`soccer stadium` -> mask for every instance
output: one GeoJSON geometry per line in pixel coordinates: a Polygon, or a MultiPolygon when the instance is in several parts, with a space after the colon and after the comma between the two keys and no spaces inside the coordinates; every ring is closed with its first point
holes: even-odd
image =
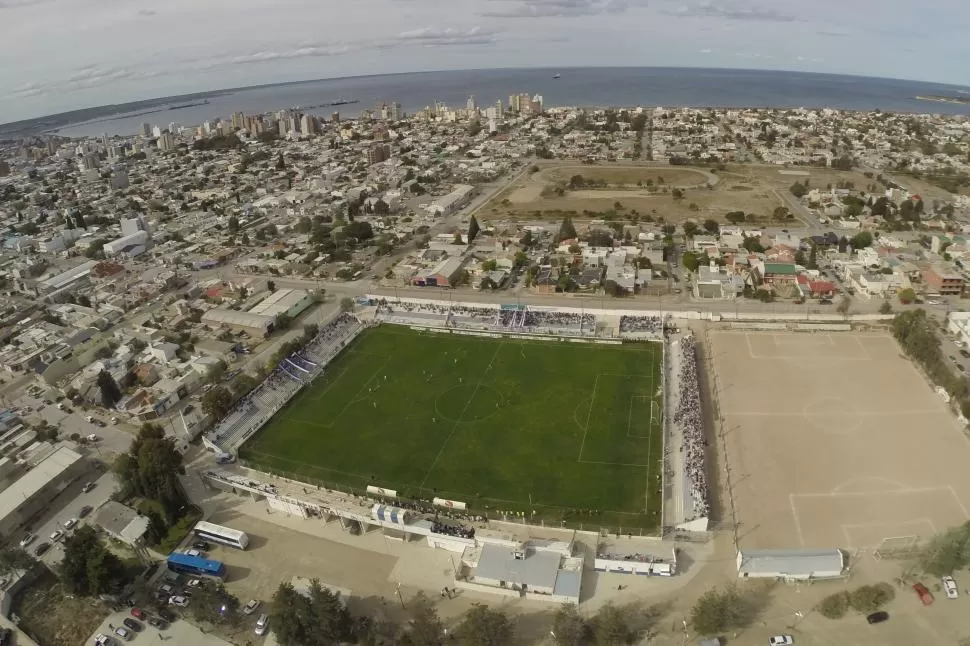
{"type": "Polygon", "coordinates": [[[643,534],[658,533],[663,522],[665,458],[663,344],[659,317],[618,315],[602,322],[587,314],[508,308],[384,303],[368,324],[346,314],[328,324],[311,344],[285,359],[273,374],[219,423],[209,439],[223,451],[238,447],[239,457],[247,466],[326,488],[363,494],[368,487],[394,491],[398,500],[451,500],[479,515],[643,534]]]}

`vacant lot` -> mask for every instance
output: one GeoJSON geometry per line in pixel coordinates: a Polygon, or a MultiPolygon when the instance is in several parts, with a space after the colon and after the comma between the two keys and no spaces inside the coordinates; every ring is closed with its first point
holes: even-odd
{"type": "Polygon", "coordinates": [[[636,186],[640,183],[646,185],[662,185],[685,188],[703,186],[708,183],[716,183],[717,178],[705,170],[674,167],[664,168],[641,166],[593,166],[575,165],[573,166],[557,166],[546,168],[539,173],[542,180],[553,183],[558,182],[568,183],[573,176],[582,175],[586,180],[601,181],[611,186],[636,186]]]}
{"type": "Polygon", "coordinates": [[[761,226],[792,223],[771,219],[775,208],[785,205],[779,192],[788,191],[793,183],[808,180],[809,187],[824,189],[849,180],[860,190],[875,181],[859,173],[806,167],[787,168],[759,165],[728,165],[722,170],[676,166],[597,165],[593,166],[561,163],[543,165],[537,173],[526,174],[482,207],[478,216],[487,219],[560,219],[568,214],[577,220],[603,219],[628,222],[663,221],[679,224],[689,219],[698,222],[709,219],[725,222],[725,214],[734,211],[741,211],[754,217],[750,221],[761,226]],[[586,180],[606,183],[593,187],[569,188],[569,180],[579,174],[586,180]],[[675,198],[674,189],[683,194],[675,198]],[[564,188],[561,195],[556,188],[564,188]]]}
{"type": "Polygon", "coordinates": [[[756,333],[712,331],[710,337],[726,454],[742,546],[753,548],[870,548],[886,538],[929,535],[968,519],[966,505],[970,500],[970,478],[965,467],[970,460],[970,445],[950,412],[888,335],[840,333],[756,333]]]}
{"type": "Polygon", "coordinates": [[[62,587],[56,576],[48,571],[26,589],[15,602],[13,612],[21,617],[19,627],[41,645],[48,646],[79,646],[86,643],[87,639],[110,612],[101,602],[93,599],[69,595],[62,587]]]}
{"type": "Polygon", "coordinates": [[[398,490],[402,496],[440,497],[464,501],[476,509],[519,511],[557,521],[562,519],[602,526],[655,529],[659,522],[660,492],[646,483],[658,477],[662,447],[660,375],[661,347],[657,344],[611,346],[438,335],[387,325],[367,331],[328,368],[327,374],[290,405],[243,448],[243,455],[264,469],[280,471],[337,488],[360,488],[373,484],[398,490]]]}

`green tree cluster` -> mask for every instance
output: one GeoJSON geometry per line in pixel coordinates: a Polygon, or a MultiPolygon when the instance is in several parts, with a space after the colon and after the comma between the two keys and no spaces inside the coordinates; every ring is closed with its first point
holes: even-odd
{"type": "Polygon", "coordinates": [[[951,528],[934,536],[921,550],[917,560],[919,565],[926,573],[936,576],[949,575],[970,565],[970,521],[959,526],[951,528]]]}
{"type": "Polygon", "coordinates": [[[962,400],[966,394],[966,385],[963,378],[951,371],[940,348],[940,341],[936,333],[935,324],[921,307],[896,314],[892,323],[893,334],[906,354],[923,368],[933,383],[944,388],[950,395],[962,400]]]}
{"type": "Polygon", "coordinates": [[[133,441],[128,452],[120,455],[115,462],[115,471],[122,486],[122,495],[126,497],[137,496],[153,500],[160,504],[165,515],[165,520],[168,525],[173,525],[187,503],[178,476],[185,473],[181,454],[176,450],[173,439],[166,436],[162,427],[147,423],[142,426],[138,435],[133,441]]]}
{"type": "Polygon", "coordinates": [[[743,590],[733,584],[707,591],[702,595],[691,609],[690,620],[695,630],[702,634],[709,635],[745,628],[753,622],[766,603],[766,590],[753,588],[743,590]]]}
{"type": "Polygon", "coordinates": [[[125,584],[128,578],[123,563],[101,543],[93,527],[85,525],[78,529],[64,541],[64,555],[60,567],[60,576],[67,590],[74,594],[85,596],[95,596],[101,594],[118,592],[125,584]]]}

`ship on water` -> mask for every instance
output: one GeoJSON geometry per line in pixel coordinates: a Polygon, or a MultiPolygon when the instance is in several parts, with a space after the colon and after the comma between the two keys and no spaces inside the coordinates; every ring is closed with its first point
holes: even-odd
{"type": "Polygon", "coordinates": [[[561,78],[561,74],[559,73],[555,73],[552,78],[555,79],[559,79],[561,78]]]}

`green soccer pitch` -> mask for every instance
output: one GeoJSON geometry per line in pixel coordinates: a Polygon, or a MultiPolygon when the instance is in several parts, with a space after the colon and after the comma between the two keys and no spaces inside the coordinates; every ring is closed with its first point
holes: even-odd
{"type": "Polygon", "coordinates": [[[285,407],[241,449],[241,457],[254,467],[332,488],[362,488],[369,484],[398,490],[399,496],[440,497],[467,502],[471,510],[521,512],[547,522],[648,532],[658,531],[661,520],[662,472],[662,347],[657,343],[615,345],[494,338],[422,332],[391,324],[366,330],[327,367],[326,372],[285,407]]]}

